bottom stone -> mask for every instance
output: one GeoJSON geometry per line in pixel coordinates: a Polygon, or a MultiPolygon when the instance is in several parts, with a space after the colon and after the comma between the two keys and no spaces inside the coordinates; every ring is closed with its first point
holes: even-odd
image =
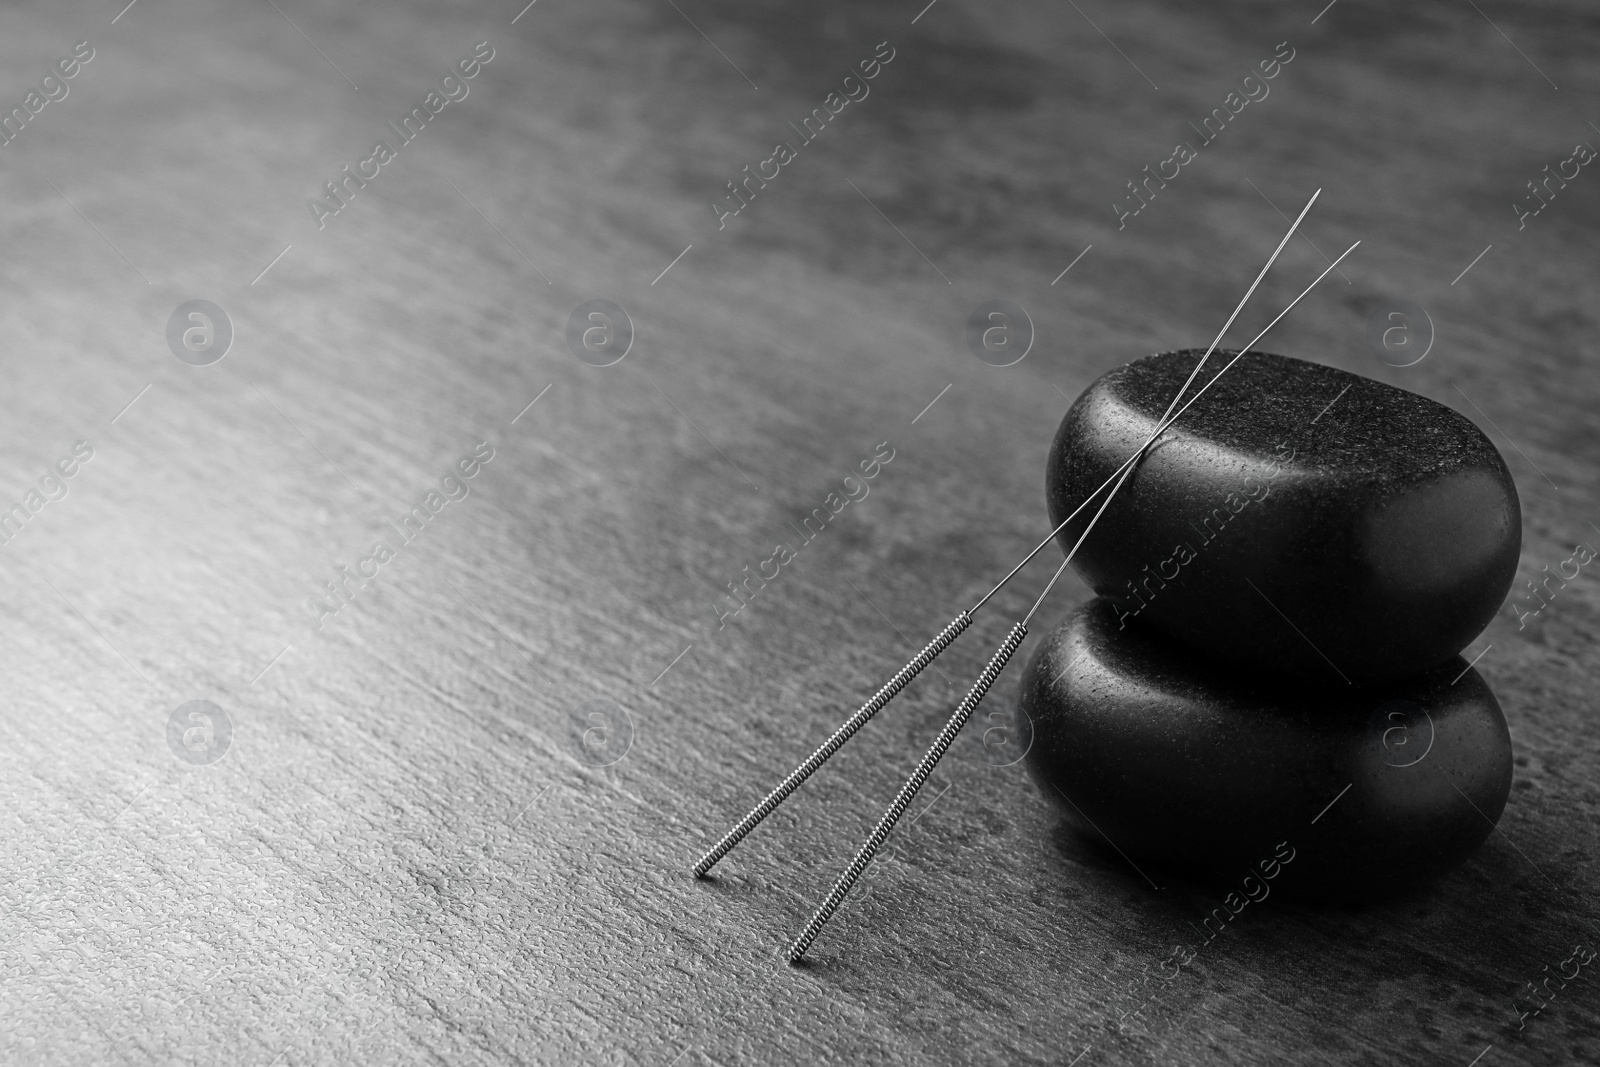
{"type": "Polygon", "coordinates": [[[1210,881],[1237,883],[1249,875],[1260,885],[1270,863],[1274,889],[1309,898],[1359,900],[1391,895],[1430,880],[1462,863],[1491,832],[1511,789],[1511,745],[1506,722],[1487,683],[1459,657],[1426,673],[1373,689],[1252,678],[1205,660],[1167,637],[1133,625],[1121,630],[1110,604],[1094,599],[1047,636],[1028,662],[1018,700],[1034,731],[1026,763],[1034,780],[1080,831],[1106,841],[1136,863],[1210,881]]]}

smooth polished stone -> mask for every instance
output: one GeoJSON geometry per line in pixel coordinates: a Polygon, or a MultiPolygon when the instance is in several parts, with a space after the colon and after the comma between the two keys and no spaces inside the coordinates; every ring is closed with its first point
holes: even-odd
{"type": "Polygon", "coordinates": [[[1272,886],[1301,896],[1353,900],[1381,897],[1427,882],[1463,862],[1490,833],[1510,793],[1512,748],[1506,722],[1488,685],[1459,658],[1410,679],[1373,688],[1286,682],[1229,671],[1144,625],[1120,628],[1114,606],[1095,598],[1050,633],[1031,656],[1019,692],[1019,710],[1031,720],[1034,740],[1025,760],[1032,778],[1082,832],[1103,839],[1154,878],[1158,869],[1217,882],[1236,882],[1285,844],[1295,857],[1272,886]]]}
{"type": "MultiPolygon", "coordinates": [[[[1237,665],[1327,682],[1367,684],[1408,675],[1446,661],[1480,634],[1503,600],[1515,575],[1521,540],[1520,506],[1512,478],[1494,445],[1464,416],[1427,398],[1340,370],[1287,357],[1248,352],[1155,443],[1120,490],[1073,561],[1097,594],[1114,600],[1123,613],[1237,665]]],[[[1062,419],[1048,463],[1047,490],[1051,522],[1058,524],[1146,440],[1203,353],[1192,350],[1147,357],[1108,373],[1087,388],[1062,419]]],[[[1104,499],[1103,494],[1059,535],[1069,550],[1104,499]]],[[[1184,397],[1190,397],[1226,364],[1233,353],[1215,353],[1184,397]]]]}

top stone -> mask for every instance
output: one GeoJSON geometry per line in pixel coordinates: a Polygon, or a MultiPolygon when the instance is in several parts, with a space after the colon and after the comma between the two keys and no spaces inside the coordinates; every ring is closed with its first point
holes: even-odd
{"type": "MultiPolygon", "coordinates": [[[[1464,416],[1427,398],[1338,369],[1266,353],[1248,352],[1152,445],[1080,549],[1073,564],[1095,591],[1115,603],[1121,620],[1135,616],[1187,644],[1237,666],[1321,681],[1362,685],[1396,679],[1438,665],[1463,649],[1489,622],[1514,578],[1520,547],[1520,506],[1509,471],[1493,444],[1464,416]]],[[[1068,411],[1057,432],[1046,472],[1051,524],[1058,524],[1145,442],[1203,353],[1199,349],[1150,356],[1111,371],[1090,385],[1068,411]]],[[[1216,375],[1236,353],[1217,351],[1184,395],[1185,402],[1216,375]]],[[[1059,536],[1069,551],[1106,497],[1103,492],[1059,536]]]]}

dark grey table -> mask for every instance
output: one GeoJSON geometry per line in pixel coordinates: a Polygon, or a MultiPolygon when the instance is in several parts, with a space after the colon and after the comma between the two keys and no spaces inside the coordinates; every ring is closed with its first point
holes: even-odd
{"type": "MultiPolygon", "coordinates": [[[[1519,1031],[1514,1001],[1596,933],[1597,581],[1588,569],[1524,627],[1506,610],[1471,648],[1512,724],[1517,778],[1499,829],[1466,865],[1417,897],[1371,907],[1254,906],[1171,983],[1145,979],[1218,900],[1205,886],[1153,886],[1107,848],[1068,834],[1019,766],[996,767],[964,736],[802,969],[778,958],[1049,566],[1049,556],[705,883],[687,875],[694,857],[934,631],[1045,532],[1042,464],[1061,412],[1096,375],[1150,351],[1206,344],[1310,192],[1323,198],[1229,338],[1240,344],[1354,239],[1365,242],[1263,345],[1420,391],[1476,420],[1509,458],[1526,511],[1521,584],[1597,537],[1596,175],[1585,165],[1534,215],[1527,184],[1599,141],[1595,12],[1575,2],[1122,4],[603,2],[343,4],[72,1],[5,5],[0,105],[24,109],[0,155],[6,238],[2,507],[23,507],[0,551],[6,689],[0,743],[0,1058],[15,1063],[808,1062],[1563,1064],[1600,1048],[1594,977],[1577,980],[1519,1031]],[[963,338],[968,314],[989,298],[1026,308],[1033,346],[1011,367],[981,363],[963,338]],[[621,306],[634,335],[620,363],[568,349],[568,317],[593,299],[621,306]],[[1399,300],[1420,305],[1421,363],[1391,368],[1368,346],[1368,322],[1399,300]],[[880,447],[893,452],[859,499],[806,542],[795,528],[880,447]],[[795,555],[736,617],[725,595],[782,543],[795,555]],[[1128,189],[1182,141],[1196,152],[1134,215],[1128,189]],[[712,207],[748,166],[770,176],[736,216],[712,207]],[[1275,51],[1291,57],[1236,115],[1226,102],[1275,51]],[[864,60],[893,53],[864,86],[843,79],[864,60]]],[[[1073,579],[1045,607],[1046,627],[1088,595],[1073,579]]],[[[1013,699],[1015,669],[985,708],[1013,699]]]]}

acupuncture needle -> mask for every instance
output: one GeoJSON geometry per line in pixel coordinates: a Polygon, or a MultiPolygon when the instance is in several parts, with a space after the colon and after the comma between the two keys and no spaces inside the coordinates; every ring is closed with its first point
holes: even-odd
{"type": "MultiPolygon", "coordinates": [[[[788,962],[795,963],[803,957],[893,829],[895,825],[1027,635],[1027,625],[1052,590],[1134,469],[1132,458],[1122,467],[1119,479],[1026,615],[1014,624],[859,851],[787,951],[788,962]]],[[[1180,416],[1265,334],[1266,329],[1239,352],[1179,410],[1180,416]]],[[[1301,296],[1305,295],[1359,245],[1359,240],[1328,267],[1301,296]]],[[[1276,323],[1301,298],[1297,297],[1272,323],[1276,323]]],[[[1148,447],[1149,440],[1135,453],[1134,460],[1148,447]]],[[[1163,430],[1177,415],[1164,419],[1163,430]]],[[[1168,411],[1182,398],[1181,390],[1168,411]]]]}
{"type": "Polygon", "coordinates": [[[1133,455],[975,604],[960,613],[807,758],[767,794],[765,798],[696,862],[692,873],[700,878],[776,808],[969,626],[975,613],[1041,551],[1109,484],[1131,466],[1145,449],[1165,428],[1164,423],[1196,377],[1320,196],[1321,188],[1314,192],[1167,409],[1154,434],[1133,455]]]}
{"type": "Polygon", "coordinates": [[[1075,554],[1133,469],[1129,466],[1076,543],[1023,619],[1014,624],[867,839],[787,952],[788,961],[793,964],[801,959],[869,864],[904,812],[1026,636],[1028,622],[1067,568],[1075,554]]]}

